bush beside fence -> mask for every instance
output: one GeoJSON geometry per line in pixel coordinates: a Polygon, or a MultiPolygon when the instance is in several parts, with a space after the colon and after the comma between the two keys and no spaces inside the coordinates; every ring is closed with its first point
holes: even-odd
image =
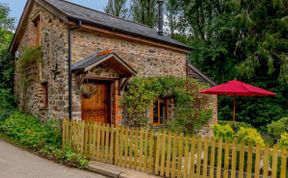
{"type": "Polygon", "coordinates": [[[168,177],[188,177],[199,178],[199,177],[222,178],[234,177],[245,178],[257,177],[270,178],[287,178],[287,152],[285,149],[279,150],[277,144],[271,148],[267,146],[263,147],[258,144],[256,146],[250,145],[238,144],[236,140],[231,143],[227,142],[217,141],[213,138],[206,138],[185,136],[166,132],[154,132],[150,130],[142,129],[117,127],[89,122],[63,120],[63,145],[67,144],[71,144],[76,151],[83,154],[91,160],[112,164],[153,174],[168,177]]]}

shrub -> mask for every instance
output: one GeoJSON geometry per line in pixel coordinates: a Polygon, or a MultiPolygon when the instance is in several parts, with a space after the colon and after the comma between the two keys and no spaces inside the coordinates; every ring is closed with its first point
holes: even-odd
{"type": "Polygon", "coordinates": [[[258,133],[256,129],[252,128],[248,128],[240,127],[240,128],[236,135],[237,138],[239,143],[251,144],[256,145],[258,143],[263,146],[264,146],[264,142],[262,138],[261,137],[260,133],[258,133]]]}
{"type": "Polygon", "coordinates": [[[82,155],[78,153],[75,152],[72,148],[73,147],[65,147],[63,150],[56,147],[52,145],[45,145],[39,152],[41,155],[46,157],[50,159],[66,165],[74,167],[77,167],[81,169],[87,168],[88,166],[89,161],[82,155]]]}
{"type": "Polygon", "coordinates": [[[39,152],[41,155],[50,159],[66,165],[81,168],[86,168],[88,165],[88,161],[85,157],[80,154],[76,153],[71,147],[67,147],[62,150],[61,147],[61,120],[55,120],[51,119],[45,122],[46,123],[41,123],[38,119],[30,115],[15,111],[6,119],[2,121],[0,128],[1,131],[15,141],[27,147],[39,152]]]}
{"type": "Polygon", "coordinates": [[[279,140],[279,144],[280,148],[288,148],[288,133],[287,132],[281,135],[281,139],[279,140]]]}
{"type": "Polygon", "coordinates": [[[9,110],[13,109],[13,107],[15,103],[14,97],[11,91],[13,89],[6,89],[0,88],[0,113],[5,110],[9,110]]]}
{"type": "Polygon", "coordinates": [[[19,112],[15,112],[9,116],[6,120],[4,120],[0,127],[1,131],[5,134],[13,139],[19,140],[20,143],[28,147],[36,150],[46,144],[53,144],[59,147],[61,143],[61,131],[56,131],[56,128],[52,128],[52,124],[46,123],[47,124],[42,124],[38,119],[32,116],[19,112]]]}
{"type": "Polygon", "coordinates": [[[11,109],[10,111],[10,109],[8,110],[4,109],[6,110],[0,110],[0,122],[2,122],[9,117],[10,117],[10,115],[15,111],[11,109]]]}
{"type": "MultiPolygon", "coordinates": [[[[235,121],[235,129],[238,130],[240,129],[240,127],[248,128],[252,128],[252,125],[248,124],[249,123],[235,121]]],[[[221,125],[224,125],[229,124],[232,128],[233,124],[233,121],[220,120],[218,123],[221,125]]]]}
{"type": "Polygon", "coordinates": [[[234,136],[234,132],[230,125],[228,124],[224,125],[216,124],[213,128],[213,133],[216,140],[220,140],[221,139],[225,142],[232,142],[234,136]]]}
{"type": "Polygon", "coordinates": [[[288,132],[288,117],[285,117],[277,121],[272,121],[272,123],[267,126],[268,132],[268,133],[277,138],[281,138],[280,137],[283,133],[288,132]]]}
{"type": "Polygon", "coordinates": [[[62,141],[62,125],[62,121],[58,119],[50,119],[44,123],[44,126],[47,131],[48,129],[47,134],[48,138],[47,139],[47,143],[54,145],[60,146],[62,141]]]}

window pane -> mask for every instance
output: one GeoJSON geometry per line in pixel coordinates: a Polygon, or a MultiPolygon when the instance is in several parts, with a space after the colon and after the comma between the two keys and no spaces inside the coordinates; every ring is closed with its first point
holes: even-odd
{"type": "Polygon", "coordinates": [[[158,101],[154,104],[153,111],[153,123],[158,123],[158,101]]]}

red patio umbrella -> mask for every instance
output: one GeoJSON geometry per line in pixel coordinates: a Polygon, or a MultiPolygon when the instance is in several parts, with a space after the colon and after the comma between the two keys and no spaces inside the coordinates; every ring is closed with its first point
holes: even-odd
{"type": "Polygon", "coordinates": [[[229,96],[233,96],[234,99],[233,104],[233,126],[235,126],[236,103],[236,97],[239,96],[276,96],[276,94],[270,91],[244,83],[240,81],[236,80],[231,80],[226,83],[218,85],[214,87],[201,91],[200,92],[200,93],[207,94],[224,95],[229,96]]]}

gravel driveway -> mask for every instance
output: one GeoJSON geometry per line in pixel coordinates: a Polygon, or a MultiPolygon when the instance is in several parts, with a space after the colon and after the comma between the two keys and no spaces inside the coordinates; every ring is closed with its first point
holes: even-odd
{"type": "Polygon", "coordinates": [[[39,157],[31,153],[22,150],[1,140],[0,141],[0,178],[106,178],[105,176],[77,169],[67,167],[39,157]]]}

